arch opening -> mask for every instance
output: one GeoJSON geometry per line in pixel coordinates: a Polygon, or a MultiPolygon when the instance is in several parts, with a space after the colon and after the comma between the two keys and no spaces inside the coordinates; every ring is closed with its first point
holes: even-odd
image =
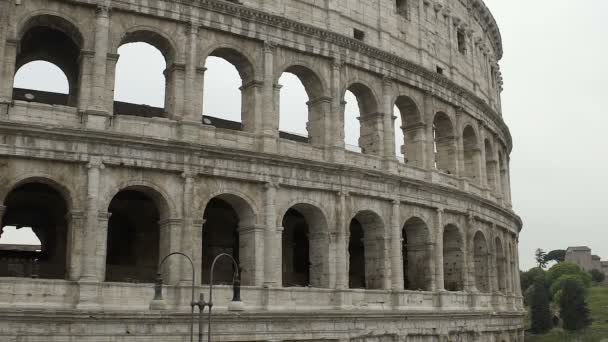
{"type": "Polygon", "coordinates": [[[0,224],[0,277],[26,277],[52,279],[65,279],[67,275],[67,240],[69,223],[67,219],[68,207],[67,202],[60,192],[47,184],[36,182],[32,182],[18,186],[7,195],[4,204],[6,208],[0,224]]]}
{"type": "Polygon", "coordinates": [[[382,151],[382,140],[381,133],[383,129],[382,117],[378,110],[378,103],[371,89],[360,83],[353,83],[345,90],[343,98],[343,115],[345,122],[345,141],[347,149],[365,154],[380,155],[382,151]],[[356,141],[356,146],[353,146],[356,141]],[[357,135],[357,128],[359,131],[357,135]]]}
{"type": "Polygon", "coordinates": [[[349,288],[383,289],[383,276],[385,267],[384,263],[385,251],[382,244],[382,239],[384,226],[379,216],[373,212],[367,211],[361,211],[351,221],[349,229],[350,233],[349,242],[349,288]]]}
{"type": "Polygon", "coordinates": [[[146,31],[136,31],[125,34],[118,49],[119,58],[116,64],[114,96],[114,113],[118,115],[125,115],[145,117],[167,117],[173,108],[175,96],[171,91],[175,71],[173,67],[174,55],[173,48],[167,39],[154,32],[146,31]]]}
{"type": "MultiPolygon", "coordinates": [[[[238,196],[230,194],[222,194],[211,199],[207,205],[204,214],[204,219],[202,243],[202,284],[210,284],[210,271],[214,258],[221,253],[226,253],[233,256],[239,266],[242,285],[254,285],[254,256],[255,242],[246,236],[246,230],[254,227],[255,219],[253,211],[247,202],[238,196]]],[[[213,278],[215,284],[232,284],[234,272],[234,265],[226,259],[218,262],[215,268],[213,278]]]]}
{"type": "Polygon", "coordinates": [[[153,195],[143,189],[135,188],[128,188],[117,193],[111,201],[107,211],[111,214],[108,223],[106,265],[105,281],[110,282],[149,283],[155,282],[159,258],[161,209],[158,205],[153,195]]]}
{"type": "Polygon", "coordinates": [[[474,237],[473,244],[473,255],[474,261],[475,279],[475,283],[477,290],[483,293],[487,293],[490,291],[490,287],[489,283],[490,279],[489,272],[489,263],[488,265],[489,256],[486,238],[481,232],[477,232],[474,237]]]}
{"type": "Polygon", "coordinates": [[[205,62],[205,69],[203,99],[203,123],[224,129],[254,131],[255,89],[257,85],[254,81],[254,68],[246,57],[236,50],[229,48],[218,48],[209,54],[205,62]]]}
{"type": "Polygon", "coordinates": [[[403,162],[413,166],[423,167],[424,141],[424,125],[422,121],[420,112],[415,102],[409,96],[399,96],[395,102],[394,108],[395,120],[395,132],[396,154],[403,162]]]}
{"type": "Polygon", "coordinates": [[[449,174],[456,174],[456,149],[454,131],[452,123],[447,114],[440,112],[436,114],[433,124],[434,147],[435,153],[435,166],[437,170],[449,174]]]}
{"type": "Polygon", "coordinates": [[[463,132],[463,142],[464,164],[464,176],[475,182],[479,182],[480,178],[479,175],[480,171],[479,162],[479,157],[480,151],[478,147],[477,135],[475,131],[472,126],[466,126],[463,132]]]}
{"type": "Polygon", "coordinates": [[[464,253],[463,240],[459,230],[455,225],[447,225],[444,229],[443,235],[444,287],[447,291],[464,291],[464,253]]]}
{"type": "Polygon", "coordinates": [[[409,290],[421,290],[426,291],[431,290],[431,267],[430,262],[431,258],[430,239],[430,233],[427,225],[420,218],[412,218],[405,223],[402,230],[402,247],[403,265],[404,289],[409,290]]]}
{"type": "Polygon", "coordinates": [[[78,29],[70,22],[57,16],[49,15],[41,15],[30,19],[23,27],[15,67],[16,72],[13,93],[13,99],[59,105],[77,106],[78,102],[81,65],[80,61],[83,39],[78,29]],[[49,76],[58,75],[57,70],[47,64],[55,65],[66,76],[68,86],[66,91],[63,82],[47,84],[47,79],[41,76],[45,75],[49,76]],[[43,71],[44,75],[30,75],[32,71],[43,71]]]}
{"type": "Polygon", "coordinates": [[[308,204],[298,204],[291,207],[285,214],[282,220],[283,231],[282,238],[282,271],[284,287],[302,287],[307,286],[321,288],[329,288],[329,271],[328,267],[329,245],[326,220],[320,209],[308,204]]]}

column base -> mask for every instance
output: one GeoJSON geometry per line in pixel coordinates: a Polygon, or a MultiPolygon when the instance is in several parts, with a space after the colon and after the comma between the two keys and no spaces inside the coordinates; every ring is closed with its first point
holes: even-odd
{"type": "Polygon", "coordinates": [[[95,109],[86,109],[82,114],[82,124],[85,129],[100,130],[104,130],[111,126],[111,121],[113,117],[112,113],[103,110],[95,109]]]}
{"type": "Polygon", "coordinates": [[[78,282],[79,290],[79,296],[78,303],[75,308],[79,310],[90,311],[96,311],[101,309],[101,305],[100,300],[101,296],[100,294],[101,290],[100,283],[95,281],[85,281],[87,280],[78,282]]]}

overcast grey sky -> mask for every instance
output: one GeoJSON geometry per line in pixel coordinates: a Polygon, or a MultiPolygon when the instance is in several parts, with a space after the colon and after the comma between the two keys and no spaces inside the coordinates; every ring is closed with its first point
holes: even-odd
{"type": "MultiPolygon", "coordinates": [[[[515,210],[525,220],[520,242],[520,263],[523,270],[534,265],[533,253],[536,248],[561,249],[573,245],[588,245],[604,259],[608,259],[607,206],[608,184],[608,157],[604,149],[608,146],[604,132],[608,119],[601,101],[607,89],[608,73],[605,62],[608,49],[608,26],[605,22],[608,11],[608,0],[486,0],[501,29],[505,53],[501,65],[504,80],[503,115],[512,132],[515,147],[511,156],[512,189],[515,210]]],[[[123,46],[119,51],[121,55],[117,69],[116,100],[162,106],[164,97],[164,61],[160,52],[146,45],[137,43],[123,46]]],[[[222,59],[210,58],[207,63],[206,83],[205,94],[204,114],[240,120],[240,80],[235,69],[222,59]]],[[[280,129],[305,134],[306,111],[306,95],[301,85],[294,76],[285,75],[279,82],[285,86],[281,92],[281,108],[289,108],[288,118],[282,113],[280,129]]],[[[60,72],[38,63],[21,69],[16,78],[16,86],[25,87],[35,80],[40,90],[67,90],[67,82],[60,72]]],[[[352,95],[347,95],[347,144],[357,145],[358,133],[356,101],[352,95]]]]}

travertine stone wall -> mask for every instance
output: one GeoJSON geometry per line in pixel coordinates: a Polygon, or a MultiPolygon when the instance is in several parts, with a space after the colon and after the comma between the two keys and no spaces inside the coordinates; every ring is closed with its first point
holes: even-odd
{"type": "MultiPolygon", "coordinates": [[[[198,293],[207,289],[209,258],[222,251],[238,252],[246,311],[240,314],[229,313],[230,286],[218,286],[214,295],[217,341],[446,341],[523,341],[524,316],[519,281],[517,244],[522,223],[511,207],[509,172],[510,134],[501,116],[499,59],[503,53],[497,26],[481,0],[457,1],[408,0],[402,9],[392,1],[337,0],[319,1],[290,0],[186,1],[0,0],[0,211],[4,220],[18,209],[34,213],[40,208],[15,204],[9,199],[26,185],[43,185],[57,192],[68,231],[57,246],[65,246],[65,276],[60,279],[0,277],[0,339],[27,341],[62,341],[69,337],[81,341],[186,340],[192,279],[198,293]],[[146,116],[113,112],[113,89],[118,47],[137,40],[157,46],[167,60],[165,106],[146,116]],[[207,56],[223,57],[237,68],[242,79],[243,130],[232,130],[201,123],[205,65],[207,56]],[[45,58],[60,66],[72,84],[65,104],[47,103],[41,93],[28,100],[12,90],[16,68],[35,58],[45,58]],[[279,138],[278,126],[281,73],[292,72],[303,82],[309,97],[308,142],[279,138]],[[361,110],[361,154],[345,150],[344,142],[344,94],[347,89],[357,96],[361,110]],[[152,266],[171,251],[191,256],[196,275],[185,258],[169,258],[160,270],[164,283],[165,311],[150,310],[152,266]],[[361,225],[364,258],[350,264],[352,219],[361,225]],[[406,163],[395,158],[395,129],[403,129],[406,163]],[[69,47],[74,54],[41,51],[54,45],[69,47]],[[123,193],[131,193],[140,205],[123,204],[123,193]],[[395,127],[394,105],[400,109],[403,127],[395,127]],[[354,277],[364,277],[361,288],[348,288],[354,277]],[[136,255],[118,249],[124,242],[136,255]],[[362,39],[354,39],[354,29],[364,32],[362,39]]],[[[230,282],[231,266],[223,263],[217,270],[220,283],[230,282]]],[[[0,256],[0,266],[16,263],[0,256]]]]}

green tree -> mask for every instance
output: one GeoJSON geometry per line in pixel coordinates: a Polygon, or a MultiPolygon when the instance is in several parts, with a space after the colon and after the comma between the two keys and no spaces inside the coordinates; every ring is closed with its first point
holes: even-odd
{"type": "Polygon", "coordinates": [[[531,328],[532,332],[539,334],[549,331],[553,326],[550,308],[549,294],[547,290],[544,276],[537,276],[534,281],[530,301],[530,307],[531,323],[532,321],[531,328]]]}
{"type": "Polygon", "coordinates": [[[568,274],[579,276],[585,287],[586,288],[590,287],[592,283],[591,275],[583,270],[576,264],[568,262],[563,262],[553,265],[547,272],[547,280],[549,287],[558,279],[562,276],[568,274]]]}
{"type": "Polygon", "coordinates": [[[564,329],[572,331],[583,329],[591,324],[590,312],[585,301],[585,290],[577,281],[567,280],[562,283],[562,287],[559,301],[560,313],[564,329]]]}
{"type": "Polygon", "coordinates": [[[546,266],[547,263],[545,259],[547,254],[545,251],[539,248],[539,249],[536,250],[535,254],[535,258],[538,265],[538,267],[543,269],[547,267],[546,266]]]}
{"type": "Polygon", "coordinates": [[[563,250],[559,249],[557,250],[553,250],[549,252],[546,254],[544,259],[547,263],[553,261],[558,262],[556,263],[564,262],[565,260],[566,250],[563,250]]]}
{"type": "Polygon", "coordinates": [[[594,269],[589,272],[592,278],[593,282],[598,283],[598,284],[603,282],[605,279],[605,274],[600,271],[596,269],[594,269]]]}
{"type": "Polygon", "coordinates": [[[529,271],[521,272],[520,270],[520,281],[521,285],[522,293],[526,292],[534,283],[534,280],[539,276],[544,276],[545,271],[539,267],[535,267],[528,270],[529,271]]]}
{"type": "Polygon", "coordinates": [[[556,297],[556,295],[559,291],[563,289],[565,282],[574,282],[583,289],[586,290],[587,286],[586,287],[585,281],[580,274],[564,274],[560,276],[560,277],[550,284],[550,293],[556,302],[559,302],[559,296],[556,297]]]}

